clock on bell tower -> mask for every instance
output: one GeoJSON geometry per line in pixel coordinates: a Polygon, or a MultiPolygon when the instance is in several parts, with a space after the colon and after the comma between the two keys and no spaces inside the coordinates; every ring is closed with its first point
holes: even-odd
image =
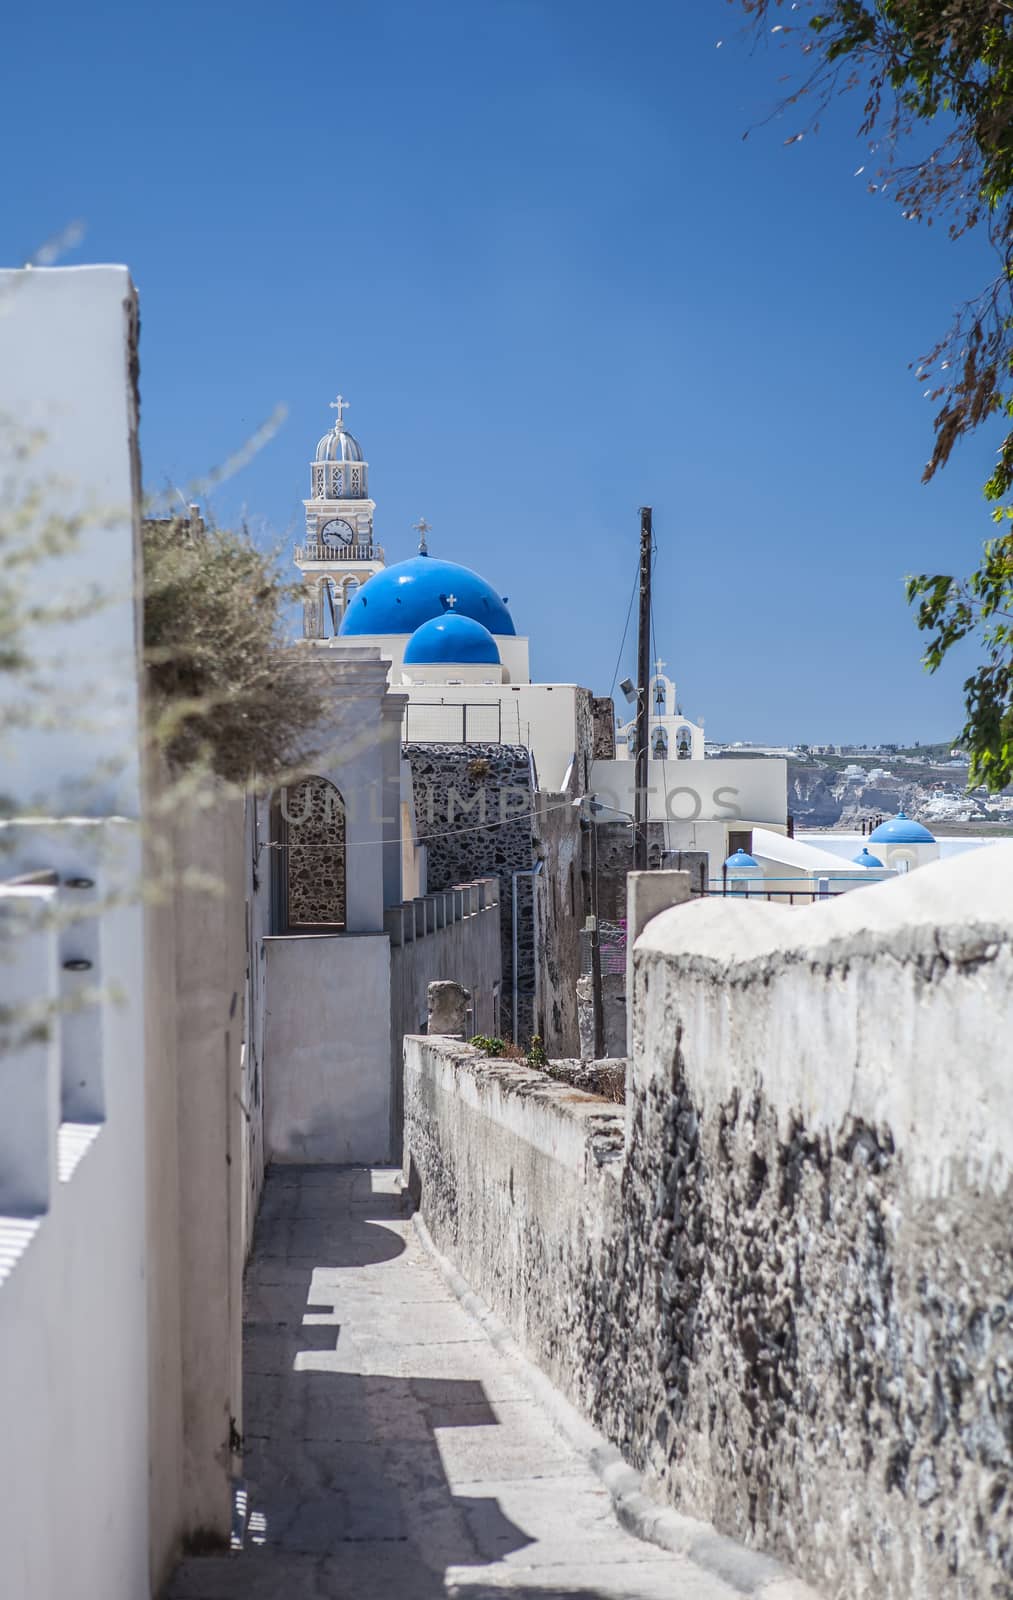
{"type": "Polygon", "coordinates": [[[323,639],[336,632],[349,600],[363,583],[386,564],[383,549],[373,542],[374,503],[368,496],[368,467],[360,446],[342,420],[349,403],[339,394],[331,406],[338,412],[334,427],[320,439],[311,468],[311,497],[303,502],[306,513],[306,543],[295,548],[295,563],[303,577],[303,634],[308,639],[323,639]]]}

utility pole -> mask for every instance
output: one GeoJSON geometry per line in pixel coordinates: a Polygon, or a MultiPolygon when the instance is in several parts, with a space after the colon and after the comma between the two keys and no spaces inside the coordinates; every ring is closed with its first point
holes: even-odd
{"type": "Polygon", "coordinates": [[[639,610],[635,782],[634,870],[641,871],[648,868],[648,800],[650,639],[651,631],[651,576],[653,537],[651,507],[641,507],[641,522],[639,585],[639,610]]]}

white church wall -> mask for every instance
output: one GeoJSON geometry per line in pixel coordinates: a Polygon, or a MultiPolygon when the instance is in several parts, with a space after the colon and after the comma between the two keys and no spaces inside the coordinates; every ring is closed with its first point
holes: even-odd
{"type": "MultiPolygon", "coordinates": [[[[400,687],[404,663],[404,656],[411,634],[394,634],[356,635],[346,638],[335,637],[326,641],[326,648],[339,656],[363,647],[377,649],[389,665],[390,680],[392,687],[400,687]]],[[[529,657],[529,639],[523,636],[495,635],[502,665],[508,682],[525,683],[530,682],[529,657]]]]}

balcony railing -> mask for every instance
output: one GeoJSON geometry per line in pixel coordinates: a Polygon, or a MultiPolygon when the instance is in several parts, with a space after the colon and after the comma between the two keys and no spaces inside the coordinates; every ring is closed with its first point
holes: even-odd
{"type": "Polygon", "coordinates": [[[314,542],[295,547],[294,558],[295,562],[325,562],[332,565],[352,561],[371,561],[385,562],[384,548],[374,543],[329,546],[314,542]]]}

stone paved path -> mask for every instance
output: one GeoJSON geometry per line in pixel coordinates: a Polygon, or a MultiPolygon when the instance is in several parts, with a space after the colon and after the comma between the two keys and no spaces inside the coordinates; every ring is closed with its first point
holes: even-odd
{"type": "Polygon", "coordinates": [[[246,1462],[250,1527],[241,1554],[186,1559],[172,1580],[170,1600],[491,1600],[505,1592],[538,1600],[734,1600],[734,1591],[688,1561],[641,1542],[619,1528],[603,1485],[530,1397],[517,1366],[497,1351],[453,1296],[407,1219],[393,1170],[282,1167],[269,1175],[248,1275],[245,1330],[246,1462]]]}

